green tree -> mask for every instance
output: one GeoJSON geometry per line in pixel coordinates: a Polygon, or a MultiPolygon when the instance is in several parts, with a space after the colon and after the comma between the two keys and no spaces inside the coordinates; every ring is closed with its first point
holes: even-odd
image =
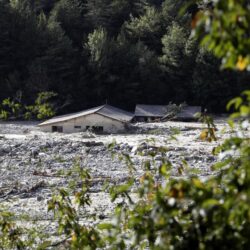
{"type": "Polygon", "coordinates": [[[142,14],[145,10],[145,8],[148,4],[146,0],[114,0],[116,1],[106,0],[103,1],[99,0],[87,0],[85,6],[86,12],[85,16],[87,21],[91,24],[92,28],[95,29],[101,27],[105,28],[110,34],[117,35],[119,32],[120,28],[127,19],[128,19],[131,13],[135,15],[142,14]]]}
{"type": "Polygon", "coordinates": [[[107,28],[109,24],[109,13],[110,9],[109,8],[110,0],[103,0],[105,1],[99,0],[87,0],[86,5],[85,3],[86,14],[85,16],[88,21],[92,26],[95,29],[101,27],[107,28]]]}
{"type": "Polygon", "coordinates": [[[228,70],[220,70],[220,60],[217,58],[210,52],[205,49],[200,49],[195,61],[193,74],[192,78],[191,87],[195,101],[210,111],[212,110],[216,110],[216,112],[224,112],[227,102],[232,99],[237,91],[244,90],[241,85],[239,79],[238,81],[239,74],[228,70]]]}
{"type": "Polygon", "coordinates": [[[110,46],[112,46],[106,30],[102,28],[100,28],[96,30],[95,29],[93,33],[89,34],[88,39],[88,43],[87,41],[86,47],[89,52],[90,56],[90,62],[98,67],[100,67],[104,66],[108,63],[109,57],[110,46]]]}
{"type": "Polygon", "coordinates": [[[51,13],[50,18],[50,22],[55,22],[59,23],[64,31],[66,36],[70,39],[77,48],[81,51],[82,46],[82,42],[84,35],[84,30],[85,26],[83,16],[83,5],[81,1],[77,0],[60,0],[62,1],[58,2],[51,13]]]}
{"type": "Polygon", "coordinates": [[[9,29],[11,20],[12,20],[12,14],[11,9],[7,1],[0,1],[0,54],[0,90],[1,88],[0,95],[0,100],[1,100],[8,95],[8,88],[6,88],[6,78],[9,73],[13,70],[13,66],[10,60],[9,61],[9,57],[12,51],[12,45],[11,40],[8,29],[9,29]]]}
{"type": "Polygon", "coordinates": [[[38,44],[36,39],[38,34],[37,27],[36,17],[31,11],[29,3],[26,1],[11,1],[11,5],[4,1],[0,1],[1,9],[1,20],[0,24],[1,36],[1,46],[0,53],[1,57],[0,62],[0,72],[1,78],[0,82],[2,91],[1,90],[0,98],[4,98],[8,95],[16,93],[18,90],[22,90],[24,86],[23,78],[27,76],[26,67],[38,53],[38,44]],[[21,76],[18,82],[15,80],[15,84],[7,84],[10,83],[14,83],[12,80],[13,78],[17,79],[17,75],[21,76]]]}
{"type": "Polygon", "coordinates": [[[48,46],[46,50],[41,58],[43,60],[43,64],[47,66],[47,73],[52,81],[53,85],[48,87],[58,93],[62,96],[66,96],[73,91],[75,82],[75,80],[78,76],[78,69],[76,66],[78,56],[76,50],[72,47],[72,43],[70,39],[66,36],[59,23],[55,22],[48,23],[49,41],[48,46]]]}
{"type": "Polygon", "coordinates": [[[44,14],[48,15],[54,7],[57,2],[61,0],[30,0],[32,4],[32,6],[35,12],[39,14],[40,13],[46,13],[44,14]]]}
{"type": "Polygon", "coordinates": [[[162,14],[163,22],[167,24],[165,25],[171,25],[171,24],[173,21],[183,25],[184,26],[187,19],[188,14],[189,13],[185,10],[183,15],[180,15],[181,8],[182,10],[183,8],[183,1],[181,0],[175,0],[177,1],[169,0],[165,0],[162,4],[162,14]]]}
{"type": "MultiPolygon", "coordinates": [[[[197,32],[206,36],[206,49],[210,49],[218,43],[223,47],[222,51],[226,52],[225,46],[229,46],[228,51],[232,54],[242,33],[247,38],[243,40],[248,41],[247,25],[244,20],[248,20],[246,11],[239,8],[239,3],[233,3],[225,7],[225,2],[219,1],[214,5],[221,10],[229,7],[233,18],[238,17],[233,13],[237,11],[241,14],[235,27],[232,19],[228,27],[221,18],[219,12],[215,12],[214,19],[217,24],[212,28],[211,5],[199,0],[199,4],[194,3],[179,15],[183,1],[164,0],[54,0],[50,1],[46,0],[1,0],[0,5],[0,100],[14,95],[21,90],[23,94],[23,100],[28,103],[33,103],[37,93],[44,91],[54,91],[58,93],[61,100],[69,96],[72,102],[64,112],[73,111],[102,103],[108,99],[110,103],[131,108],[138,102],[157,103],[179,102],[186,101],[200,106],[201,101],[214,110],[215,104],[221,102],[221,108],[234,90],[241,91],[243,83],[239,81],[246,83],[250,78],[248,73],[239,76],[237,72],[231,73],[218,71],[219,64],[214,65],[214,72],[210,66],[210,58],[197,56],[199,50],[198,42],[192,36],[191,27],[198,27],[197,32]],[[97,55],[98,47],[102,48],[102,54],[99,61],[100,66],[93,62],[93,55],[89,47],[84,45],[90,43],[89,38],[102,29],[106,31],[106,42],[102,42],[99,37],[98,44],[92,45],[97,55]],[[221,86],[232,86],[228,81],[231,76],[236,83],[232,92],[228,90],[225,96],[217,94],[215,85],[219,82],[221,86]],[[223,27],[223,38],[208,37],[208,30],[217,29],[217,26],[223,27]],[[227,41],[228,31],[239,26],[240,33],[234,36],[235,44],[227,41]],[[206,65],[211,74],[206,76],[206,65]],[[200,97],[205,94],[206,101],[200,97]],[[83,95],[88,97],[82,102],[83,95]],[[202,88],[203,81],[207,88],[202,88]],[[114,94],[111,90],[120,91],[114,94]],[[154,78],[156,89],[153,88],[154,78]],[[155,57],[161,58],[158,62],[155,57]]],[[[243,70],[247,68],[248,60],[242,50],[240,54],[234,56],[235,67],[243,70]]],[[[242,1],[244,7],[246,2],[242,1]]]]}
{"type": "Polygon", "coordinates": [[[203,45],[207,46],[217,57],[223,58],[222,63],[222,67],[227,68],[234,68],[240,70],[245,70],[250,63],[249,52],[250,44],[249,27],[250,23],[249,6],[248,0],[242,0],[238,1],[232,0],[228,1],[222,0],[214,2],[209,3],[211,4],[204,4],[200,6],[200,11],[196,15],[193,21],[193,26],[196,30],[197,35],[203,35],[204,37],[202,41],[203,45]]]}
{"type": "Polygon", "coordinates": [[[130,21],[125,23],[124,26],[126,33],[131,41],[142,41],[148,46],[152,49],[157,50],[159,51],[161,47],[160,40],[161,35],[162,36],[163,32],[162,17],[160,12],[154,7],[150,7],[145,8],[145,13],[139,17],[135,17],[131,16],[130,21]]]}
{"type": "Polygon", "coordinates": [[[196,55],[197,51],[197,42],[190,37],[190,31],[182,27],[177,23],[173,23],[173,25],[169,28],[167,34],[163,36],[162,40],[163,48],[162,47],[163,55],[159,58],[162,68],[170,79],[170,82],[172,90],[173,100],[179,102],[188,101],[190,98],[190,91],[188,91],[191,78],[196,55]]]}
{"type": "Polygon", "coordinates": [[[51,102],[52,98],[56,97],[57,95],[56,93],[52,92],[42,92],[38,94],[38,95],[33,106],[27,106],[25,107],[27,111],[24,115],[25,119],[30,119],[34,117],[40,120],[52,117],[53,116],[56,114],[56,109],[55,105],[51,102]]]}
{"type": "MultiPolygon", "coordinates": [[[[134,103],[141,102],[144,98],[144,102],[150,103],[156,99],[160,102],[160,100],[164,92],[161,88],[163,87],[160,80],[161,73],[157,62],[157,58],[153,51],[151,51],[141,42],[134,44],[130,44],[124,37],[120,36],[115,40],[109,37],[107,33],[104,29],[99,29],[89,35],[89,40],[86,46],[89,52],[90,58],[90,67],[95,73],[95,78],[93,82],[94,86],[95,96],[99,96],[101,104],[107,100],[113,104],[127,103],[131,102],[134,103]],[[121,93],[118,96],[117,93],[121,93]]],[[[133,108],[135,107],[127,105],[128,108],[133,108]]]]}

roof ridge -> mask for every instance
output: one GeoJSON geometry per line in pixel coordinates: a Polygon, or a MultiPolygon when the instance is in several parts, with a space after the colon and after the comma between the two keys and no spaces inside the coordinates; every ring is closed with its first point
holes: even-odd
{"type": "Polygon", "coordinates": [[[103,109],[105,106],[105,104],[100,106],[99,105],[99,109],[97,105],[96,109],[97,107],[98,109],[94,112],[92,113],[96,113],[103,109]]]}
{"type": "Polygon", "coordinates": [[[104,104],[102,108],[97,110],[96,113],[113,119],[119,121],[128,122],[126,121],[131,120],[134,115],[133,113],[129,112],[111,105],[107,104],[104,104]],[[113,114],[110,113],[114,112],[113,113],[113,114]],[[127,118],[129,117],[130,119],[127,118]],[[122,116],[124,117],[121,117],[122,116]]]}
{"type": "Polygon", "coordinates": [[[103,104],[102,106],[98,106],[93,108],[90,108],[86,110],[84,110],[77,112],[53,117],[39,124],[38,126],[50,124],[60,122],[62,122],[66,120],[70,120],[75,118],[77,118],[72,116],[81,116],[81,114],[84,115],[84,113],[89,112],[93,114],[94,114],[99,111],[105,106],[103,104]],[[56,119],[61,119],[60,121],[56,121],[56,119]],[[92,111],[93,110],[95,111],[92,111]]]}
{"type": "Polygon", "coordinates": [[[168,106],[168,104],[136,104],[136,106],[168,106]]]}

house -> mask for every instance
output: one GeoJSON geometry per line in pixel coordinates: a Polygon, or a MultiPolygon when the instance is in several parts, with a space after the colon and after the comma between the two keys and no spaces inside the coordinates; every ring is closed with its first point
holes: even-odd
{"type": "Polygon", "coordinates": [[[175,119],[177,120],[184,121],[196,120],[197,118],[195,116],[196,113],[201,113],[201,107],[199,106],[184,106],[179,113],[178,112],[175,119]]]}
{"type": "Polygon", "coordinates": [[[121,132],[125,130],[127,125],[133,118],[133,114],[128,112],[109,105],[104,105],[97,107],[93,108],[83,111],[71,114],[60,116],[55,117],[44,122],[38,125],[42,131],[47,132],[58,132],[69,133],[85,131],[90,129],[96,132],[113,133],[121,132]]]}
{"type": "Polygon", "coordinates": [[[168,110],[168,106],[166,105],[143,105],[139,104],[141,105],[136,105],[135,114],[134,120],[140,122],[151,121],[158,120],[165,116],[167,114],[168,110]]]}

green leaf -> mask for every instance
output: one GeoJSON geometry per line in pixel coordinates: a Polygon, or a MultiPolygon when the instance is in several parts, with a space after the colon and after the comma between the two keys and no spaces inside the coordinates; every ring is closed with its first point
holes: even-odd
{"type": "Polygon", "coordinates": [[[238,112],[236,112],[231,115],[230,116],[231,119],[235,119],[240,117],[240,113],[238,112]]]}
{"type": "Polygon", "coordinates": [[[160,169],[160,173],[164,176],[169,175],[169,171],[170,171],[172,166],[169,162],[168,164],[166,163],[165,163],[161,165],[160,169]]]}
{"type": "Polygon", "coordinates": [[[227,159],[227,160],[220,162],[219,162],[215,164],[210,168],[213,170],[219,170],[228,165],[231,161],[231,159],[227,159]]]}
{"type": "Polygon", "coordinates": [[[99,224],[98,227],[100,230],[110,230],[114,228],[114,226],[112,224],[108,223],[101,223],[103,224],[99,224]]]}
{"type": "Polygon", "coordinates": [[[36,250],[44,250],[51,246],[51,241],[46,241],[44,242],[36,248],[38,249],[36,250]]]}
{"type": "Polygon", "coordinates": [[[228,123],[231,128],[234,128],[234,121],[232,119],[228,119],[228,123]]]}
{"type": "Polygon", "coordinates": [[[226,107],[228,111],[229,109],[230,111],[230,109],[233,105],[236,110],[237,110],[241,104],[242,104],[243,100],[241,97],[237,97],[235,98],[230,101],[229,102],[226,107]]]}
{"type": "Polygon", "coordinates": [[[240,112],[241,116],[246,117],[244,116],[248,116],[250,112],[250,108],[248,106],[244,105],[243,104],[240,108],[240,112]]]}
{"type": "Polygon", "coordinates": [[[220,205],[220,202],[218,200],[214,199],[208,199],[206,200],[202,203],[202,206],[205,208],[207,208],[215,206],[220,205]]]}
{"type": "Polygon", "coordinates": [[[242,92],[242,95],[245,95],[248,101],[250,101],[250,90],[246,90],[242,92]]]}
{"type": "Polygon", "coordinates": [[[204,188],[204,184],[197,178],[193,178],[195,179],[192,179],[192,181],[195,186],[196,187],[200,189],[203,189],[204,188]]]}

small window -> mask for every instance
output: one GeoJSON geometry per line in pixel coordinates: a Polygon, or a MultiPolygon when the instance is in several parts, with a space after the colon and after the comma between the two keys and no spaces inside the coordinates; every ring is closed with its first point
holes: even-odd
{"type": "Polygon", "coordinates": [[[81,126],[74,126],[75,129],[81,129],[81,126]]]}
{"type": "Polygon", "coordinates": [[[63,126],[52,126],[52,132],[56,132],[61,133],[63,132],[63,126]]]}
{"type": "Polygon", "coordinates": [[[86,130],[90,130],[96,133],[101,133],[105,130],[104,129],[102,126],[86,126],[86,130]]]}
{"type": "Polygon", "coordinates": [[[93,126],[93,131],[97,133],[99,133],[103,132],[103,127],[101,126],[93,126]]]}

